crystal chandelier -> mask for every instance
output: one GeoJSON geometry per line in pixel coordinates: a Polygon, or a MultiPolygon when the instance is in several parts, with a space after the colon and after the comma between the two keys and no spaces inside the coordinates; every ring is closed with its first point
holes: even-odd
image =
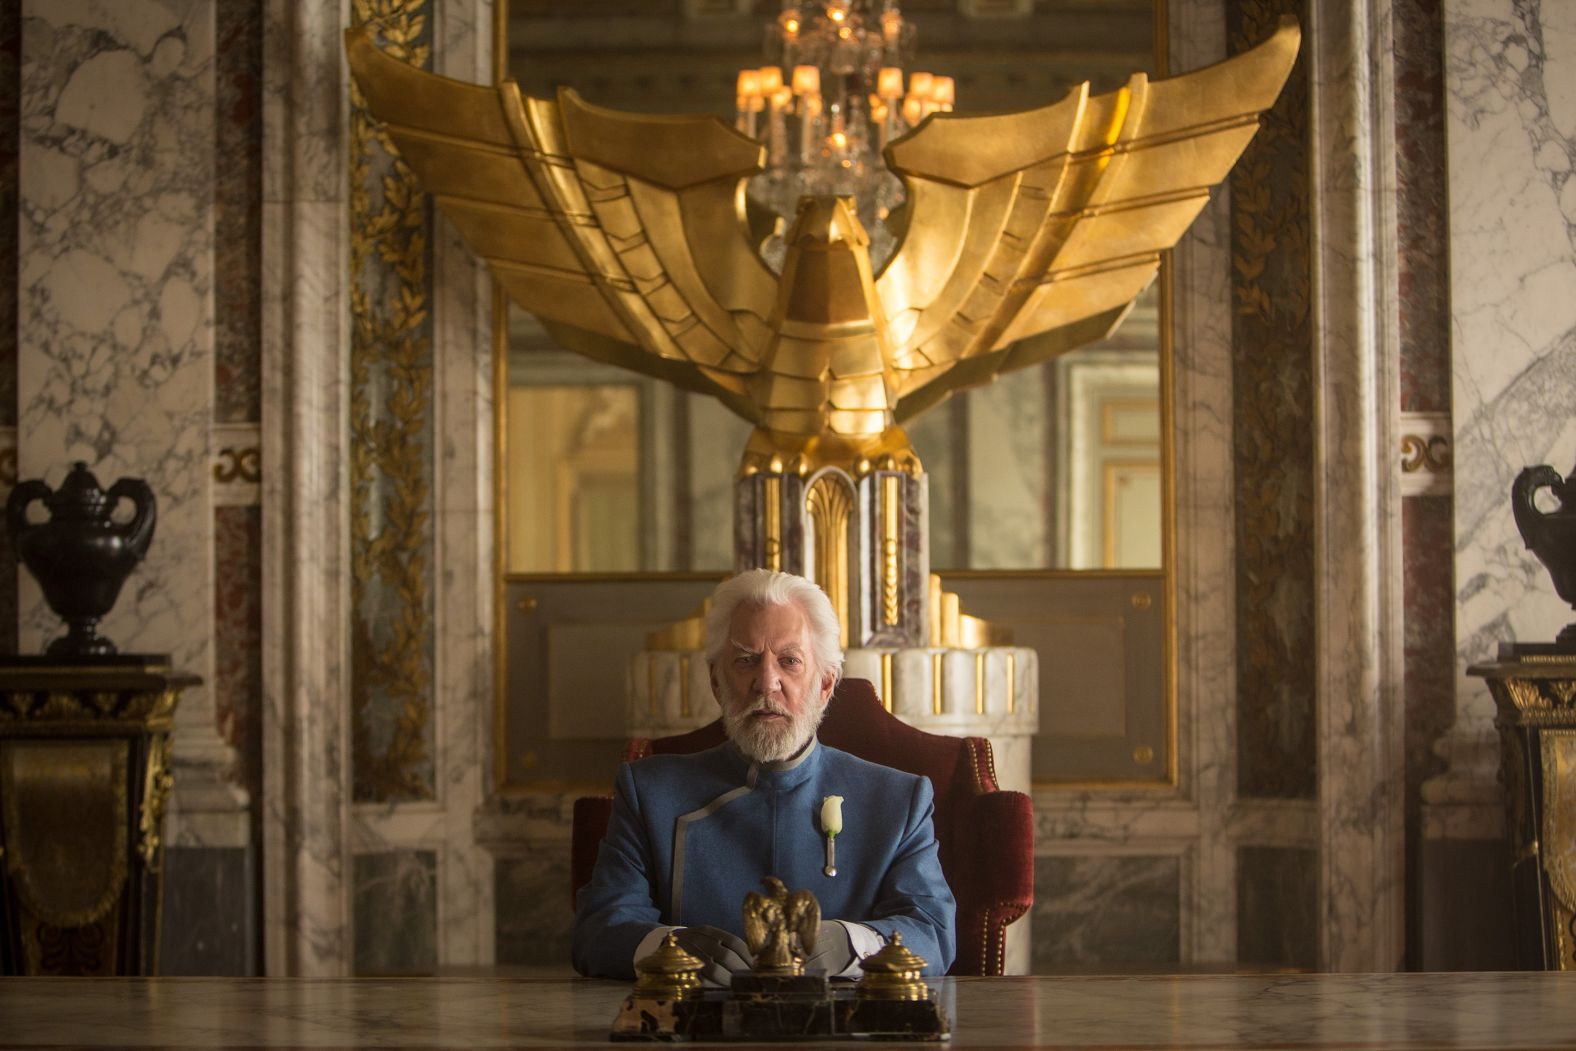
{"type": "Polygon", "coordinates": [[[954,79],[925,72],[903,73],[914,52],[915,29],[902,15],[897,0],[784,0],[781,12],[766,28],[766,55],[771,65],[738,72],[736,128],[768,146],[767,169],[748,184],[748,196],[778,217],[773,234],[761,245],[762,255],[780,271],[784,250],[782,237],[802,195],[852,196],[870,240],[871,263],[878,269],[891,255],[896,239],[885,221],[904,200],[902,184],[884,165],[880,150],[933,112],[953,109],[954,79]]]}

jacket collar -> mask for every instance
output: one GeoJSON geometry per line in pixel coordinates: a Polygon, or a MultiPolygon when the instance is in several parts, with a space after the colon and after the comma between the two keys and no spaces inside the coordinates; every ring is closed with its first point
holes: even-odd
{"type": "Polygon", "coordinates": [[[818,765],[820,758],[820,746],[817,738],[813,734],[807,746],[795,757],[777,762],[763,763],[754,761],[745,756],[731,740],[725,746],[738,769],[742,778],[756,787],[784,790],[792,788],[808,780],[818,765]]]}

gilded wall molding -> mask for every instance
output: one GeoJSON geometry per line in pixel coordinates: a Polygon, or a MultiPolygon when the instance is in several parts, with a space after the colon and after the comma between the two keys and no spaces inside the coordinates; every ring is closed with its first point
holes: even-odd
{"type": "Polygon", "coordinates": [[[214,500],[216,506],[257,506],[261,501],[262,460],[261,451],[261,426],[254,423],[218,424],[214,426],[212,467],[214,500]]]}
{"type": "MultiPolygon", "coordinates": [[[[352,87],[349,136],[351,349],[350,371],[351,589],[351,697],[354,799],[359,802],[427,800],[435,796],[432,712],[434,626],[432,573],[433,383],[431,322],[431,205],[382,127],[369,116],[359,91],[352,87]]],[[[430,65],[431,0],[353,0],[352,24],[372,24],[387,52],[421,67],[430,65]]]]}
{"type": "Polygon", "coordinates": [[[1453,455],[1451,421],[1449,413],[1402,412],[1399,421],[1398,451],[1403,497],[1451,494],[1453,488],[1453,455]]]}
{"type": "Polygon", "coordinates": [[[18,464],[17,435],[15,426],[0,427],[0,489],[8,489],[15,486],[18,480],[18,464]]]}

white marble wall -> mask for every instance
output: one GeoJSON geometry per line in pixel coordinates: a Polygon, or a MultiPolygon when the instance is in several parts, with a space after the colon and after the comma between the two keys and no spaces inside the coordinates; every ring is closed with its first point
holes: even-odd
{"type": "MultiPolygon", "coordinates": [[[[134,5],[29,1],[23,7],[19,213],[18,476],[59,484],[72,460],[85,461],[106,489],[121,476],[144,477],[156,494],[159,518],[146,561],[134,572],[102,629],[125,652],[170,653],[176,666],[213,681],[213,503],[210,464],[213,390],[213,152],[215,109],[213,0],[152,0],[134,5]]],[[[171,837],[182,844],[245,845],[244,797],[224,783],[235,757],[216,733],[210,687],[188,690],[177,713],[177,781],[171,837]]],[[[61,630],[29,574],[20,574],[21,652],[35,652],[61,630]]]]}
{"type": "Polygon", "coordinates": [[[1569,410],[1576,376],[1576,181],[1576,13],[1571,5],[1533,0],[1448,0],[1444,3],[1450,239],[1456,551],[1457,723],[1441,747],[1452,771],[1425,787],[1430,835],[1446,838],[1490,838],[1502,832],[1490,698],[1481,681],[1465,675],[1469,663],[1492,658],[1499,642],[1549,640],[1576,615],[1558,598],[1544,569],[1524,547],[1512,519],[1508,496],[1512,479],[1524,465],[1551,464],[1564,475],[1576,460],[1576,419],[1569,410]]]}

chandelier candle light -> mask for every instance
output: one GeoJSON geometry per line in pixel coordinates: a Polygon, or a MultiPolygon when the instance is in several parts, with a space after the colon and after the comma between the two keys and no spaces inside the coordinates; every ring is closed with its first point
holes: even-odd
{"type": "Polygon", "coordinates": [[[916,31],[902,16],[897,0],[829,0],[821,4],[786,0],[778,17],[767,25],[766,53],[775,63],[737,73],[735,128],[767,145],[767,171],[751,181],[748,195],[782,220],[762,251],[769,262],[780,266],[784,227],[793,217],[801,194],[853,196],[860,221],[871,236],[872,256],[877,266],[890,255],[893,239],[882,222],[903,199],[903,186],[880,159],[883,148],[935,111],[951,111],[955,97],[953,78],[915,71],[904,88],[904,68],[912,58],[916,31]]]}

